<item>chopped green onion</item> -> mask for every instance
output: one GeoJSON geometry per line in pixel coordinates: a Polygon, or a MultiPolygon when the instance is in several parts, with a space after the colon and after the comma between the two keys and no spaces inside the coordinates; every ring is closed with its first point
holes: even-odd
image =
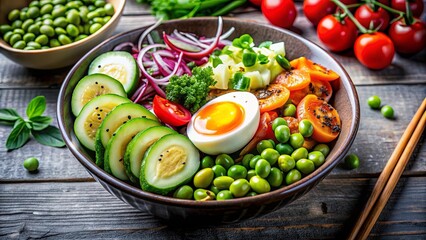
{"type": "Polygon", "coordinates": [[[250,67],[254,65],[255,65],[257,58],[257,54],[253,52],[245,52],[242,57],[242,61],[245,67],[250,67]]]}
{"type": "Polygon", "coordinates": [[[218,65],[223,63],[221,59],[219,57],[212,55],[210,58],[212,62],[214,68],[216,68],[218,65]]]}
{"type": "Polygon", "coordinates": [[[265,48],[269,49],[269,47],[273,44],[272,41],[267,41],[260,43],[259,48],[265,48]]]}
{"type": "Polygon", "coordinates": [[[248,34],[244,34],[238,38],[235,38],[232,43],[232,45],[243,49],[250,49],[253,45],[253,38],[248,34]]]}
{"type": "Polygon", "coordinates": [[[259,65],[260,63],[261,65],[269,63],[269,59],[266,55],[262,54],[258,54],[258,56],[257,56],[259,61],[259,65]]]}
{"type": "Polygon", "coordinates": [[[230,84],[231,84],[230,88],[236,90],[245,91],[249,90],[250,84],[250,78],[244,76],[241,72],[236,72],[238,73],[235,73],[233,78],[231,79],[230,84]]]}
{"type": "Polygon", "coordinates": [[[276,60],[280,66],[286,70],[290,70],[291,68],[290,62],[282,55],[281,54],[277,54],[275,57],[276,60]]]}

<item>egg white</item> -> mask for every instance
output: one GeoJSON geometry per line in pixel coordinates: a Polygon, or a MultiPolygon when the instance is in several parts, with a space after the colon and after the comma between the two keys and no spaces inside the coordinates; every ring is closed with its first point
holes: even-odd
{"type": "Polygon", "coordinates": [[[206,154],[215,155],[223,153],[233,153],[244,147],[253,137],[258,127],[260,117],[259,104],[257,98],[252,93],[246,92],[231,92],[218,97],[210,101],[196,112],[192,117],[187,129],[187,134],[189,138],[198,149],[206,154]],[[241,106],[244,110],[244,120],[239,126],[225,133],[216,135],[206,135],[197,132],[194,127],[194,121],[198,115],[198,113],[208,106],[218,102],[233,102],[241,106]]]}

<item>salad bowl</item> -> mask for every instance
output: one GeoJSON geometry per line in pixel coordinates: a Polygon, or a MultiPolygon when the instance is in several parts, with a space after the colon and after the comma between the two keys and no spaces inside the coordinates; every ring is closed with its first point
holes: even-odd
{"type": "MultiPolygon", "coordinates": [[[[191,222],[195,223],[222,222],[235,222],[264,215],[285,206],[304,195],[324,179],[345,156],[354,140],[359,126],[359,104],[356,90],[349,76],[340,63],[325,51],[315,44],[292,32],[259,23],[247,22],[230,18],[223,18],[223,25],[224,32],[234,26],[235,30],[228,39],[232,39],[246,33],[252,36],[256,44],[265,41],[270,41],[274,42],[283,41],[286,47],[286,56],[289,60],[304,56],[328,68],[332,69],[341,76],[334,84],[334,95],[331,100],[331,104],[337,109],[340,115],[342,124],[339,137],[329,144],[331,150],[324,164],[309,175],[297,182],[270,192],[250,197],[239,198],[223,201],[205,201],[183,200],[144,191],[124,181],[119,180],[106,172],[95,164],[93,153],[85,149],[78,141],[73,129],[74,117],[71,110],[71,96],[78,81],[86,75],[90,64],[97,56],[111,50],[116,46],[125,42],[137,42],[139,37],[147,27],[137,29],[111,37],[94,48],[75,64],[67,76],[61,88],[58,100],[57,116],[61,133],[70,151],[95,179],[108,191],[123,201],[136,208],[148,212],[157,217],[175,223],[191,222]]],[[[217,18],[207,17],[182,20],[175,20],[164,22],[155,29],[161,32],[171,32],[175,29],[208,37],[214,36],[216,28],[207,26],[216,26],[217,18]]]]}

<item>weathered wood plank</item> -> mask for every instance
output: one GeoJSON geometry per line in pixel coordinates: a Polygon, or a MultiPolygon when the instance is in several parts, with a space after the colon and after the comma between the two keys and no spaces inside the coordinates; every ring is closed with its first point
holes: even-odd
{"type": "MultiPolygon", "coordinates": [[[[164,223],[145,212],[139,212],[109,194],[98,183],[70,183],[44,184],[38,183],[4,184],[0,185],[0,237],[16,239],[44,237],[50,239],[81,239],[85,238],[96,239],[100,238],[153,239],[253,239],[257,238],[314,239],[343,239],[352,225],[368,196],[374,183],[375,179],[326,179],[306,195],[284,208],[255,220],[248,220],[237,224],[178,227],[164,223]]],[[[403,236],[407,239],[419,239],[425,236],[426,192],[425,177],[402,178],[372,232],[372,238],[393,239],[403,236]]]]}
{"type": "MultiPolygon", "coordinates": [[[[333,170],[330,177],[377,176],[383,168],[387,160],[390,156],[398,141],[422,100],[426,95],[426,88],[422,85],[394,86],[357,87],[359,95],[361,110],[361,121],[358,134],[350,151],[357,154],[361,160],[361,165],[358,169],[349,171],[340,166],[333,170]],[[367,98],[372,95],[379,95],[382,99],[383,104],[389,104],[396,110],[396,120],[385,119],[379,112],[369,108],[366,103],[367,98]]],[[[5,143],[11,128],[7,126],[0,126],[0,173],[0,181],[42,180],[77,179],[86,179],[90,176],[66,148],[61,149],[43,146],[32,140],[22,148],[11,152],[6,152],[5,143]],[[21,166],[24,159],[32,156],[37,157],[41,160],[40,172],[36,174],[30,174],[21,166]]],[[[0,89],[0,108],[16,108],[20,114],[25,114],[25,106],[34,96],[43,95],[47,98],[47,106],[46,115],[55,116],[56,112],[57,89],[33,89],[29,90],[17,89],[0,89]]],[[[426,175],[426,145],[421,142],[406,170],[405,175],[426,175]]]]}

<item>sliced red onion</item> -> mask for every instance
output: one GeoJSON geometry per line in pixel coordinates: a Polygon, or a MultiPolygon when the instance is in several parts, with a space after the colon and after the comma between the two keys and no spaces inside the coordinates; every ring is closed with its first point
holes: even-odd
{"type": "Polygon", "coordinates": [[[152,52],[152,56],[155,62],[158,67],[159,71],[165,76],[171,74],[172,70],[169,69],[169,67],[163,59],[158,53],[154,52],[153,54],[152,52]]]}
{"type": "Polygon", "coordinates": [[[142,49],[142,45],[144,40],[147,35],[162,23],[162,19],[161,17],[158,21],[145,30],[141,35],[138,41],[137,47],[140,51],[142,49]]]}
{"type": "Polygon", "coordinates": [[[122,43],[118,45],[113,48],[113,51],[121,51],[128,47],[130,47],[132,50],[137,48],[135,46],[132,42],[125,42],[123,43],[122,43]]]}
{"type": "Polygon", "coordinates": [[[208,48],[210,46],[199,41],[194,35],[182,32],[180,32],[175,29],[173,32],[174,36],[178,39],[189,44],[195,45],[200,47],[204,49],[208,48]]]}
{"type": "MultiPolygon", "coordinates": [[[[233,28],[232,26],[228,31],[220,36],[220,40],[224,40],[228,38],[235,30],[234,26],[233,28]]],[[[214,41],[216,39],[214,38],[203,38],[205,39],[200,39],[200,42],[205,43],[210,43],[214,41]]]]}

